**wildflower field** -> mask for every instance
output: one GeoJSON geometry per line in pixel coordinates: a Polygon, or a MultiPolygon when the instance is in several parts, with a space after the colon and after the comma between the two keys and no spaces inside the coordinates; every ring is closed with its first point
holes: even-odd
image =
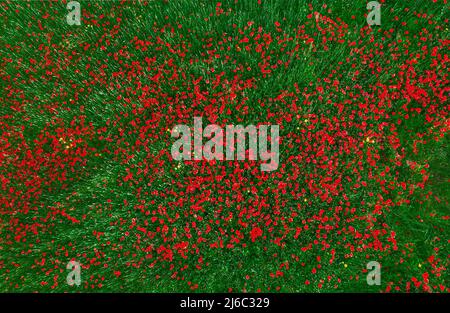
{"type": "Polygon", "coordinates": [[[450,292],[449,115],[450,79],[450,6],[447,0],[381,0],[381,25],[368,25],[367,1],[232,0],[228,1],[187,0],[79,0],[81,15],[80,25],[68,23],[68,1],[0,0],[0,292],[450,292]],[[274,171],[261,171],[262,160],[175,160],[170,153],[174,141],[171,132],[177,124],[193,125],[194,117],[202,117],[204,125],[279,125],[279,165],[274,171]],[[80,264],[81,283],[67,284],[71,260],[80,264]],[[369,262],[380,264],[381,283],[368,284],[369,262]]]}

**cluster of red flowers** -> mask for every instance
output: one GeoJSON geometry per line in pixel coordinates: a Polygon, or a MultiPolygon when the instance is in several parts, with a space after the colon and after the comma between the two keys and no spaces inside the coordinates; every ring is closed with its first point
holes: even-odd
{"type": "MultiPolygon", "coordinates": [[[[397,16],[399,30],[364,27],[353,30],[346,22],[309,6],[306,22],[294,27],[282,18],[269,27],[250,20],[233,21],[225,32],[210,28],[238,14],[220,3],[194,28],[190,15],[176,23],[166,15],[149,24],[128,2],[91,2],[83,9],[82,26],[57,29],[64,9],[51,2],[27,20],[19,19],[34,3],[1,3],[0,10],[22,36],[20,41],[6,43],[1,52],[2,107],[0,121],[0,248],[7,256],[0,259],[0,277],[9,289],[20,288],[42,290],[64,288],[67,262],[72,259],[82,263],[84,289],[139,287],[144,281],[183,280],[189,289],[207,289],[207,282],[194,281],[196,271],[200,273],[220,261],[243,272],[243,282],[229,288],[259,291],[281,290],[287,284],[333,289],[350,280],[365,282],[366,262],[397,259],[396,266],[413,258],[415,247],[398,239],[391,216],[415,203],[435,196],[426,189],[430,166],[415,156],[448,133],[449,62],[448,49],[450,41],[438,38],[443,27],[427,14],[404,12],[429,26],[410,35],[406,24],[397,16]],[[172,128],[178,124],[191,124],[193,116],[202,116],[205,121],[223,126],[229,124],[280,124],[280,166],[275,172],[261,172],[258,161],[174,161],[170,154],[172,128]],[[294,271],[308,273],[307,279],[290,283],[294,271]],[[251,273],[252,259],[270,263],[251,273]],[[344,266],[354,269],[342,275],[344,266]]],[[[448,242],[448,238],[434,238],[435,254],[426,256],[422,277],[387,275],[383,289],[438,291],[449,290],[440,281],[448,263],[438,247],[448,242]]]]}

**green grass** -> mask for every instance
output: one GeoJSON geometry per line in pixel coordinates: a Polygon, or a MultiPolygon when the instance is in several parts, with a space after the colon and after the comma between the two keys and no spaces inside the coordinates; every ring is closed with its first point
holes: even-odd
{"type": "MultiPolygon", "coordinates": [[[[326,90],[321,99],[316,93],[299,110],[303,118],[288,123],[283,121],[282,137],[289,143],[288,134],[308,127],[307,114],[322,114],[340,117],[335,103],[343,103],[352,91],[355,101],[364,101],[366,91],[377,95],[377,81],[389,85],[399,71],[398,66],[411,59],[411,54],[422,52],[421,33],[425,28],[432,37],[425,45],[432,48],[449,39],[449,30],[435,27],[448,25],[449,5],[424,1],[389,1],[382,5],[382,25],[369,36],[362,36],[360,29],[366,26],[364,1],[329,1],[327,9],[322,7],[323,1],[310,1],[311,10],[303,1],[241,1],[222,1],[221,8],[227,13],[215,17],[216,3],[212,1],[148,1],[148,6],[137,0],[118,6],[118,1],[79,1],[90,17],[77,28],[64,23],[65,5],[57,2],[15,1],[0,5],[1,100],[0,121],[3,136],[16,150],[17,160],[0,165],[0,178],[14,172],[22,160],[26,160],[26,151],[42,148],[41,159],[65,162],[64,152],[54,152],[53,142],[64,135],[64,129],[84,129],[79,135],[89,152],[89,157],[75,164],[63,183],[56,179],[39,189],[39,197],[30,197],[28,211],[7,209],[3,201],[0,207],[0,292],[56,291],[184,292],[193,291],[187,281],[198,285],[197,291],[210,292],[245,291],[316,292],[384,292],[389,284],[404,291],[407,282],[434,270],[427,260],[431,255],[440,260],[438,266],[448,267],[449,235],[449,139],[447,130],[435,141],[436,131],[430,133],[424,112],[405,119],[395,131],[404,151],[376,142],[373,146],[381,156],[380,164],[391,164],[397,152],[404,152],[406,160],[429,165],[425,187],[411,195],[397,187],[386,196],[395,202],[405,198],[410,202],[394,205],[380,215],[374,227],[381,228],[384,222],[396,235],[398,250],[370,251],[352,254],[343,241],[344,235],[331,232],[326,239],[336,243],[335,260],[330,265],[331,251],[317,243],[307,252],[300,249],[316,240],[317,221],[313,218],[330,205],[307,191],[304,196],[310,203],[309,209],[300,211],[295,224],[311,218],[310,229],[297,238],[285,237],[282,247],[269,240],[252,242],[246,237],[246,247],[209,249],[206,243],[197,245],[203,259],[195,248],[188,248],[186,259],[176,254],[171,262],[156,262],[139,248],[165,244],[161,237],[145,238],[137,249],[136,235],[139,231],[129,228],[133,218],[140,225],[149,218],[139,207],[141,198],[147,199],[146,210],[157,211],[164,207],[170,211],[159,217],[181,231],[186,224],[197,220],[190,213],[191,198],[197,202],[208,189],[216,196],[227,194],[233,198],[232,186],[207,179],[212,175],[198,165],[181,165],[180,169],[174,169],[173,161],[158,152],[167,149],[174,120],[168,118],[174,98],[193,87],[192,79],[202,75],[201,90],[219,94],[229,92],[224,85],[214,88],[205,81],[215,81],[217,73],[224,72],[223,80],[232,81],[237,74],[242,81],[253,80],[253,87],[237,93],[235,104],[245,100],[251,114],[245,115],[233,104],[226,104],[232,113],[218,116],[220,122],[254,124],[266,118],[268,102],[275,115],[269,122],[275,123],[280,115],[291,110],[291,104],[273,100],[284,91],[295,93],[295,83],[301,90],[336,72],[342,86],[352,88],[345,93],[326,90]],[[331,39],[326,50],[319,43],[314,49],[296,39],[287,41],[283,51],[275,38],[267,49],[274,52],[269,63],[273,66],[278,60],[290,66],[279,66],[264,78],[260,72],[261,55],[234,40],[218,44],[224,37],[241,38],[260,27],[265,34],[294,36],[301,25],[309,36],[320,43],[322,35],[316,30],[314,18],[307,18],[314,11],[347,24],[348,31],[342,40],[373,52],[372,61],[386,71],[377,74],[347,45],[331,39]],[[147,109],[138,118],[156,120],[145,148],[130,148],[140,136],[132,123],[135,119],[132,103],[142,106],[136,80],[114,74],[136,62],[144,62],[146,57],[155,57],[153,68],[143,70],[140,81],[155,89],[150,93],[160,104],[147,109]],[[68,272],[65,267],[71,257],[83,264],[81,287],[69,286],[64,282],[68,272]],[[382,263],[382,286],[367,286],[365,266],[371,259],[382,263]],[[135,176],[144,163],[163,170],[130,185],[122,181],[130,167],[135,176]],[[401,39],[408,43],[410,52],[393,59],[390,45],[401,39]],[[209,58],[207,50],[220,51],[221,47],[233,49],[229,53],[236,62],[224,62],[222,58],[209,58]],[[156,42],[158,35],[167,45],[150,45],[147,51],[134,49],[134,38],[156,42]],[[186,73],[186,80],[169,81],[169,58],[178,66],[178,73],[186,73]],[[205,183],[189,193],[187,178],[193,176],[206,178],[205,183]],[[75,224],[54,211],[64,207],[67,213],[81,221],[75,224]],[[158,85],[150,80],[159,70],[168,71],[158,85]],[[417,133],[423,133],[426,144],[418,144],[418,152],[413,151],[417,133]],[[169,192],[186,192],[184,205],[176,205],[180,197],[169,192]],[[115,36],[109,34],[121,16],[121,28],[115,36]],[[90,26],[93,18],[102,14],[102,25],[90,26]],[[122,49],[130,52],[118,57],[122,64],[112,57],[122,49]],[[182,48],[188,46],[185,55],[170,51],[182,48]],[[425,13],[432,18],[418,18],[413,12],[425,13]],[[97,130],[106,128],[102,136],[113,141],[102,140],[97,130]],[[15,240],[19,228],[27,235],[15,240]],[[46,66],[43,50],[53,64],[46,66]],[[235,71],[239,64],[252,70],[235,71]],[[38,65],[32,66],[29,58],[38,58],[38,65]],[[254,23],[252,28],[242,30],[250,20],[254,23]],[[277,31],[275,22],[281,22],[282,33],[277,31]],[[280,269],[284,276],[270,277],[280,269]],[[9,84],[17,89],[9,95],[9,84]],[[4,135],[15,131],[23,136],[4,135]],[[106,39],[112,43],[101,50],[106,39]],[[118,127],[109,126],[120,118],[118,127]],[[54,18],[41,18],[47,12],[54,18]],[[39,30],[38,19],[46,30],[39,30]],[[352,80],[357,70],[359,74],[357,81],[352,80]],[[285,54],[298,46],[296,53],[285,54]],[[101,79],[111,84],[106,89],[101,79]],[[289,263],[289,271],[280,267],[289,263]],[[125,108],[124,98],[131,100],[125,108]],[[37,265],[44,258],[46,265],[37,265]],[[99,69],[107,61],[108,67],[99,69]]],[[[364,164],[363,177],[370,185],[355,192],[351,184],[344,185],[352,203],[362,216],[377,202],[367,192],[381,187],[369,178],[368,165],[364,164]]],[[[245,193],[251,185],[261,193],[267,188],[276,189],[281,178],[274,177],[260,185],[257,176],[246,170],[243,174],[239,192],[245,193]]],[[[419,170],[413,170],[404,162],[387,179],[421,182],[423,175],[419,170]]],[[[445,268],[439,275],[430,274],[431,290],[440,291],[441,284],[448,291],[449,274],[445,268]]],[[[215,202],[206,202],[200,213],[205,220],[198,222],[200,230],[206,228],[217,209],[215,202]]],[[[281,163],[293,171],[295,166],[286,161],[289,156],[302,153],[301,147],[281,147],[281,163]]],[[[300,199],[288,194],[282,198],[282,216],[288,217],[300,199]]],[[[206,111],[208,104],[202,103],[195,106],[186,99],[185,117],[192,124],[191,116],[206,111]]],[[[415,66],[418,75],[425,75],[435,57],[425,53],[415,66]]],[[[302,172],[326,176],[328,171],[306,162],[301,165],[302,172]]],[[[10,186],[27,194],[31,189],[14,175],[10,186]]],[[[365,222],[354,220],[341,224],[340,229],[350,226],[368,233],[365,222]]],[[[38,177],[52,177],[52,169],[42,166],[32,172],[38,177]]],[[[395,99],[388,114],[400,111],[405,99],[395,99]]],[[[208,241],[221,236],[219,226],[213,224],[208,241]]],[[[234,218],[225,226],[229,232],[240,227],[234,218]]],[[[0,196],[8,201],[12,197],[8,189],[0,189],[0,196]]],[[[448,118],[447,104],[441,102],[438,111],[448,118]]],[[[158,222],[147,225],[151,232],[160,233],[158,222]]],[[[224,216],[237,210],[222,203],[224,216]]],[[[338,143],[324,152],[330,157],[337,151],[338,143]]],[[[448,80],[445,65],[436,75],[448,80]]],[[[348,128],[352,136],[360,138],[360,129],[348,128]]],[[[268,194],[269,205],[275,207],[276,195],[268,194]]],[[[274,233],[283,234],[282,223],[274,227],[274,233]]],[[[354,175],[350,168],[341,170],[344,175],[354,175]]],[[[244,205],[256,196],[248,192],[244,205]]],[[[234,166],[226,164],[226,172],[231,174],[234,166]]],[[[24,207],[24,201],[18,200],[16,209],[24,207]]],[[[259,222],[260,217],[250,217],[249,222],[259,222]]],[[[369,129],[376,132],[381,120],[369,129]]],[[[431,90],[431,86],[423,82],[423,89],[431,90]]],[[[353,121],[360,123],[363,119],[357,115],[353,121]]],[[[347,243],[359,244],[349,236],[347,243]]],[[[342,212],[342,220],[352,217],[342,212]]],[[[327,126],[318,122],[320,130],[327,126]]]]}

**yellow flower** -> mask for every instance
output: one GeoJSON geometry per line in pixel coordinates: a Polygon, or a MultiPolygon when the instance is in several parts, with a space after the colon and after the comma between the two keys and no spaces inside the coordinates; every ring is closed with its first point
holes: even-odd
{"type": "Polygon", "coordinates": [[[375,142],[371,137],[367,137],[365,140],[366,143],[374,143],[375,142]]]}

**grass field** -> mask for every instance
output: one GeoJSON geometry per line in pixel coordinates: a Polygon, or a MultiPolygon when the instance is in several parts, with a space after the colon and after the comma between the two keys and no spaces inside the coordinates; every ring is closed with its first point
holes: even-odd
{"type": "Polygon", "coordinates": [[[81,25],[68,25],[66,1],[0,1],[0,292],[408,292],[449,292],[450,223],[449,190],[449,65],[449,1],[381,1],[381,25],[367,26],[367,1],[295,1],[281,0],[191,1],[106,1],[80,0],[81,25]],[[260,161],[175,161],[171,155],[171,130],[178,124],[193,125],[194,116],[203,116],[203,124],[232,125],[280,125],[280,164],[276,171],[261,172],[260,161]],[[81,284],[69,286],[66,280],[69,260],[81,263],[81,284]],[[366,280],[370,260],[381,264],[381,285],[369,285],[366,280]]]}

